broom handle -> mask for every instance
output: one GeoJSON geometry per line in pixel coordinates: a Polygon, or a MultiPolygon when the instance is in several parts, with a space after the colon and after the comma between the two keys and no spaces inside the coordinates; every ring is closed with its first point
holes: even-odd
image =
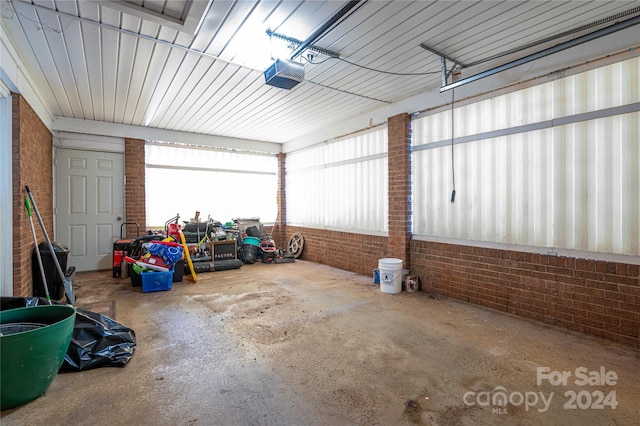
{"type": "Polygon", "coordinates": [[[46,297],[50,305],[52,304],[45,274],[40,252],[37,241],[37,238],[31,212],[31,209],[29,201],[27,197],[25,197],[25,206],[29,216],[30,226],[34,240],[35,248],[36,253],[42,280],[45,291],[46,297]]]}
{"type": "Polygon", "coordinates": [[[60,276],[63,283],[67,281],[56,256],[50,239],[48,235],[44,224],[37,208],[35,201],[31,192],[28,186],[25,186],[26,190],[39,222],[46,240],[57,270],[60,276]]]}

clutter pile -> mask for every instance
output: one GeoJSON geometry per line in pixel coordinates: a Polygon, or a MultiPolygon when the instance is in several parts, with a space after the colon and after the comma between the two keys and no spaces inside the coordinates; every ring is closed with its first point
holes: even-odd
{"type": "Polygon", "coordinates": [[[208,217],[206,221],[200,221],[200,212],[196,211],[194,217],[180,224],[180,215],[178,214],[165,222],[164,231],[149,231],[146,236],[127,240],[122,237],[114,243],[114,276],[126,278],[130,275],[133,286],[142,286],[142,292],[170,290],[172,282],[181,282],[185,271],[191,274],[194,283],[199,273],[238,269],[245,264],[252,264],[259,260],[265,263],[286,263],[295,261],[301,254],[303,240],[301,235],[295,233],[286,250],[277,248],[271,234],[265,234],[263,225],[258,217],[236,218],[224,223],[208,217]]]}
{"type": "Polygon", "coordinates": [[[131,278],[133,286],[141,286],[143,292],[167,290],[171,289],[172,282],[181,281],[184,270],[183,255],[183,247],[176,242],[164,240],[153,240],[142,244],[139,252],[139,261],[131,257],[125,257],[126,261],[131,264],[131,278]]]}

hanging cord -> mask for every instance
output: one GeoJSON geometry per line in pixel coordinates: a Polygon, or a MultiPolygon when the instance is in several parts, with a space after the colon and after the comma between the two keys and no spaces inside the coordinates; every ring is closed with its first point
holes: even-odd
{"type": "Polygon", "coordinates": [[[452,94],[451,109],[451,158],[452,176],[452,180],[453,188],[451,196],[451,203],[455,202],[456,189],[455,180],[454,152],[454,98],[455,100],[454,93],[454,89],[451,89],[452,94]]]}
{"type": "Polygon", "coordinates": [[[429,72],[415,73],[408,73],[392,72],[378,69],[369,67],[355,63],[340,57],[335,58],[328,58],[331,59],[336,59],[346,63],[350,65],[358,67],[367,70],[385,74],[389,75],[406,76],[421,76],[439,74],[440,71],[429,72]]]}

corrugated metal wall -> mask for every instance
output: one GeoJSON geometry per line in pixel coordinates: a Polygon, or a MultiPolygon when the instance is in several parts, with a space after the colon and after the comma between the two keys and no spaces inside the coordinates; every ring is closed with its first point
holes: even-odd
{"type": "Polygon", "coordinates": [[[455,108],[453,154],[457,196],[454,204],[450,202],[452,183],[451,111],[446,111],[413,120],[413,231],[416,236],[437,237],[541,247],[548,247],[640,256],[640,115],[637,104],[640,100],[640,58],[635,58],[465,106],[455,108]]]}
{"type": "Polygon", "coordinates": [[[299,151],[287,154],[286,165],[287,209],[287,222],[296,225],[310,227],[345,230],[352,232],[378,233],[387,231],[388,202],[387,197],[387,129],[385,127],[373,131],[333,142],[318,145],[299,151]]]}

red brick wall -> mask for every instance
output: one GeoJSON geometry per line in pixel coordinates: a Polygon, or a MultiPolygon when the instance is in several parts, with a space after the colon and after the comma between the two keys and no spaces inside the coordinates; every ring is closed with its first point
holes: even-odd
{"type": "Polygon", "coordinates": [[[389,208],[388,219],[388,252],[389,257],[402,259],[404,263],[404,268],[408,269],[410,264],[409,259],[411,220],[411,171],[410,167],[411,161],[410,153],[411,135],[411,117],[407,113],[388,118],[388,204],[389,208]]]}
{"type": "MultiPolygon", "coordinates": [[[[24,201],[25,192],[25,186],[29,186],[49,237],[53,240],[53,216],[52,135],[44,124],[22,96],[14,94],[12,98],[12,142],[13,194],[12,198],[13,206],[13,254],[13,296],[18,297],[32,296],[32,264],[31,260],[32,252],[35,246],[24,201]]],[[[33,220],[39,244],[46,239],[32,207],[33,220]]]]}
{"type": "Polygon", "coordinates": [[[640,347],[640,298],[639,265],[548,255],[413,240],[411,246],[412,273],[417,274],[424,291],[437,293],[461,300],[567,329],[605,338],[635,347],[640,347]]]}
{"type": "Polygon", "coordinates": [[[277,193],[278,215],[277,222],[275,223],[272,236],[275,242],[277,247],[286,247],[287,240],[286,239],[286,187],[285,183],[286,181],[285,171],[286,161],[286,155],[283,153],[278,153],[278,189],[277,193]]]}
{"type": "Polygon", "coordinates": [[[287,241],[295,233],[300,233],[304,239],[304,244],[301,258],[307,260],[358,273],[372,276],[373,270],[378,267],[378,260],[385,257],[389,257],[387,250],[387,238],[376,236],[299,227],[287,225],[287,241]]]}
{"type": "MultiPolygon", "coordinates": [[[[146,180],[145,167],[145,141],[138,139],[130,139],[126,138],[125,143],[124,171],[125,173],[125,221],[139,224],[141,236],[146,233],[146,199],[145,184],[146,180]]],[[[134,226],[128,226],[125,232],[125,237],[131,238],[135,237],[136,230],[134,226]]]]}

